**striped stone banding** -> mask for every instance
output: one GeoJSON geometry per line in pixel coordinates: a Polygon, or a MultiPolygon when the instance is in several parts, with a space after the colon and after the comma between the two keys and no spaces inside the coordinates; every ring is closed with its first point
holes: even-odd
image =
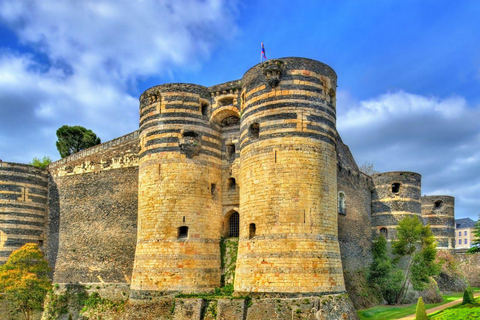
{"type": "Polygon", "coordinates": [[[164,121],[169,121],[166,119],[171,118],[188,119],[189,121],[193,121],[202,120],[201,123],[205,123],[205,120],[203,116],[199,114],[180,112],[172,112],[170,113],[154,114],[145,118],[140,121],[140,128],[141,132],[144,124],[151,121],[155,120],[159,120],[158,121],[157,123],[161,123],[164,121]]]}
{"type": "MultiPolygon", "coordinates": [[[[305,259],[302,259],[302,264],[298,264],[279,267],[272,266],[267,263],[264,266],[266,272],[262,272],[262,268],[257,267],[256,269],[257,273],[266,274],[283,274],[287,273],[300,275],[307,274],[311,274],[313,275],[318,274],[322,274],[328,277],[331,275],[343,275],[343,269],[338,267],[322,267],[318,266],[314,268],[306,268],[303,264],[308,264],[309,260],[305,259]]],[[[241,274],[243,269],[241,269],[236,272],[241,274]]],[[[258,257],[253,260],[258,261],[258,257]]],[[[247,263],[251,261],[245,259],[247,263]]],[[[249,267],[244,268],[249,270],[249,267]]],[[[245,273],[249,274],[250,272],[245,273]]]]}
{"type": "Polygon", "coordinates": [[[28,213],[18,212],[6,212],[0,211],[0,217],[3,216],[9,216],[9,215],[13,217],[22,217],[29,218],[44,219],[45,217],[45,215],[43,213],[39,214],[28,213]]]}
{"type": "Polygon", "coordinates": [[[32,206],[33,203],[29,203],[28,205],[23,203],[17,203],[19,202],[15,203],[0,203],[0,209],[3,208],[22,209],[37,211],[41,211],[43,212],[46,208],[45,206],[41,206],[37,207],[38,206],[32,206]]]}
{"type": "Polygon", "coordinates": [[[7,219],[9,220],[1,219],[0,220],[0,225],[8,225],[13,224],[17,225],[34,226],[43,227],[44,223],[42,222],[31,221],[19,220],[15,220],[7,219]]]}
{"type": "Polygon", "coordinates": [[[290,132],[282,133],[264,134],[263,136],[261,133],[259,138],[255,140],[249,140],[243,139],[240,143],[240,148],[244,148],[249,145],[257,142],[266,140],[271,139],[289,137],[301,137],[308,138],[320,141],[325,142],[335,147],[336,145],[336,140],[319,133],[303,132],[294,131],[290,132]]]}
{"type": "Polygon", "coordinates": [[[11,250],[10,253],[20,247],[27,243],[37,243],[38,241],[38,237],[34,238],[23,239],[17,238],[10,238],[6,241],[4,245],[4,249],[8,249],[11,250]],[[7,248],[7,247],[11,247],[12,248],[7,248]]]}
{"type": "MultiPolygon", "coordinates": [[[[146,138],[157,135],[163,135],[175,133],[177,136],[181,134],[182,129],[176,128],[168,128],[170,129],[165,129],[150,131],[146,132],[145,135],[146,138]]],[[[222,142],[222,138],[218,135],[215,135],[208,132],[202,131],[201,132],[202,139],[205,139],[205,137],[209,138],[209,139],[217,141],[220,144],[222,142]]]]}
{"type": "MultiPolygon", "coordinates": [[[[221,269],[217,268],[208,268],[201,266],[202,267],[194,268],[187,267],[181,268],[167,268],[163,267],[155,269],[155,272],[158,277],[161,277],[162,273],[170,274],[171,273],[180,273],[185,274],[185,272],[188,273],[197,273],[201,274],[208,273],[215,273],[219,274],[221,269]]],[[[151,272],[152,270],[149,266],[141,267],[137,266],[136,265],[135,270],[136,273],[143,272],[148,273],[146,272],[151,272]]],[[[179,259],[178,264],[182,264],[182,260],[181,262],[179,259]]],[[[140,259],[139,262],[141,261],[140,259]]]]}
{"type": "Polygon", "coordinates": [[[320,251],[316,252],[308,251],[289,251],[271,252],[245,253],[241,254],[236,258],[249,259],[258,259],[260,256],[265,259],[276,258],[288,258],[311,259],[319,259],[317,258],[326,259],[341,259],[340,253],[336,252],[320,251]]]}
{"type": "MultiPolygon", "coordinates": [[[[146,141],[145,146],[146,147],[147,147],[160,144],[169,143],[178,143],[180,139],[176,136],[172,136],[170,137],[161,138],[155,139],[150,139],[146,141]]],[[[218,143],[214,143],[204,140],[201,141],[202,147],[207,147],[220,151],[222,146],[218,143]]]]}
{"type": "Polygon", "coordinates": [[[166,120],[151,121],[143,125],[140,129],[142,132],[151,127],[155,127],[169,125],[193,125],[210,129],[211,131],[211,127],[203,121],[190,120],[183,118],[182,119],[166,120]]]}
{"type": "MultiPolygon", "coordinates": [[[[6,166],[0,166],[0,176],[4,176],[3,175],[1,175],[2,171],[7,172],[13,172],[27,174],[27,175],[40,176],[44,178],[48,178],[48,174],[40,171],[33,172],[31,168],[26,169],[18,167],[6,166]]],[[[11,176],[11,174],[8,175],[11,176]]]]}
{"type": "Polygon", "coordinates": [[[328,114],[333,118],[336,118],[336,113],[334,108],[325,102],[325,100],[321,98],[292,93],[291,94],[280,96],[268,96],[253,102],[246,102],[243,109],[243,116],[247,117],[257,111],[262,111],[284,107],[292,107],[292,106],[305,109],[311,109],[317,111],[321,111],[328,114]]]}
{"type": "MultiPolygon", "coordinates": [[[[178,146],[171,146],[167,147],[161,147],[149,149],[141,152],[138,158],[142,158],[148,155],[156,154],[166,152],[180,152],[180,147],[178,146]]],[[[203,155],[212,157],[216,159],[220,159],[221,157],[221,152],[213,152],[202,148],[200,151],[200,155],[203,155]]]]}
{"type": "Polygon", "coordinates": [[[0,229],[6,233],[8,235],[22,235],[39,236],[43,233],[43,229],[30,229],[24,228],[26,229],[11,228],[0,225],[0,229]]]}
{"type": "Polygon", "coordinates": [[[26,184],[32,184],[43,187],[47,188],[47,183],[45,179],[33,177],[29,176],[27,177],[16,175],[0,175],[0,180],[3,182],[10,182],[26,184]]]}

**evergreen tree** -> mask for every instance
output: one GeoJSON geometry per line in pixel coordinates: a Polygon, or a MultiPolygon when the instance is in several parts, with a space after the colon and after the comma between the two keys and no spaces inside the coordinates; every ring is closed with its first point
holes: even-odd
{"type": "Polygon", "coordinates": [[[394,304],[396,301],[402,287],[403,277],[401,270],[394,267],[391,259],[388,254],[387,242],[384,236],[379,236],[373,241],[372,252],[373,261],[370,267],[369,280],[373,283],[379,286],[383,297],[389,304],[394,304]]]}
{"type": "Polygon", "coordinates": [[[62,158],[64,158],[71,154],[99,144],[101,143],[101,141],[92,130],[89,130],[81,126],[72,126],[64,125],[57,130],[56,134],[58,139],[56,143],[57,148],[62,158]]]}
{"type": "Polygon", "coordinates": [[[479,218],[474,228],[474,239],[472,245],[471,243],[471,248],[466,252],[471,253],[475,253],[480,252],[480,216],[479,214],[479,218]]]}
{"type": "Polygon", "coordinates": [[[464,291],[463,300],[462,304],[475,304],[475,301],[472,289],[469,285],[464,291]]]}
{"type": "Polygon", "coordinates": [[[28,243],[19,249],[14,251],[4,265],[0,267],[0,291],[9,303],[13,311],[20,311],[27,320],[32,319],[33,311],[43,309],[43,304],[47,291],[51,289],[51,283],[48,274],[50,270],[47,262],[36,244],[28,243]]]}
{"type": "Polygon", "coordinates": [[[425,305],[423,301],[422,297],[419,297],[416,308],[416,311],[415,316],[416,320],[428,320],[428,317],[425,309],[425,305]]]}

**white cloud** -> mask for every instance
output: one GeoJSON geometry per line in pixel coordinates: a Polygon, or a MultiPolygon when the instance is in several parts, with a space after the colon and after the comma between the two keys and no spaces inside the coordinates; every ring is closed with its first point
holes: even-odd
{"type": "Polygon", "coordinates": [[[138,129],[138,97],[127,92],[139,78],[162,75],[169,76],[171,68],[190,68],[208,57],[217,43],[234,35],[236,31],[235,8],[224,1],[216,0],[197,1],[193,0],[177,1],[73,1],[0,1],[0,21],[11,28],[29,52],[0,51],[0,158],[5,161],[28,162],[35,156],[40,157],[44,155],[57,159],[58,155],[55,146],[55,130],[63,124],[78,124],[93,130],[105,141],[138,129]]]}
{"type": "Polygon", "coordinates": [[[480,181],[480,110],[469,106],[464,98],[456,96],[447,98],[429,97],[399,91],[381,95],[373,99],[357,102],[345,92],[339,92],[337,106],[338,116],[338,129],[345,143],[349,145],[358,163],[373,162],[379,171],[393,171],[402,170],[422,173],[422,192],[430,194],[451,194],[457,198],[457,211],[462,215],[472,215],[480,206],[480,200],[477,200],[476,194],[480,181]]]}

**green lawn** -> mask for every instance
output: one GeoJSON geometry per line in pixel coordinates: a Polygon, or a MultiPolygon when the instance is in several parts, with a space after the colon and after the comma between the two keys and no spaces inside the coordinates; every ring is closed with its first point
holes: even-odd
{"type": "Polygon", "coordinates": [[[457,305],[453,307],[444,310],[438,311],[429,315],[429,319],[434,320],[450,320],[457,319],[461,320],[474,319],[480,319],[480,298],[476,298],[476,305],[469,304],[465,305],[457,305]]]}
{"type": "MultiPolygon", "coordinates": [[[[361,320],[389,320],[398,319],[415,313],[416,303],[411,305],[399,306],[390,306],[384,305],[362,310],[356,311],[361,320]]],[[[443,295],[444,301],[440,303],[432,304],[426,304],[426,310],[455,300],[463,297],[463,292],[460,293],[454,293],[450,295],[443,295]]],[[[480,291],[480,288],[476,287],[478,288],[473,288],[475,293],[476,292],[480,291]]],[[[440,319],[445,319],[443,318],[437,318],[440,319]]]]}

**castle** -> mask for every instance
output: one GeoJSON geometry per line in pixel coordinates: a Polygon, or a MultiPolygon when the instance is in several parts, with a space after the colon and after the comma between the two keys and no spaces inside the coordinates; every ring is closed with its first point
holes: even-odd
{"type": "Polygon", "coordinates": [[[379,233],[393,240],[398,222],[406,216],[416,215],[431,226],[440,248],[454,249],[454,198],[449,196],[421,196],[421,175],[413,172],[391,172],[369,175],[360,172],[349,149],[342,141],[336,127],[336,100],[337,76],[333,69],[320,62],[303,58],[282,58],[264,62],[249,69],[242,79],[208,87],[192,84],[164,84],[147,89],[140,97],[140,115],[139,130],[64,158],[43,169],[21,164],[0,162],[0,262],[5,262],[11,252],[28,242],[40,243],[52,267],[54,283],[78,283],[120,284],[130,288],[130,297],[140,299],[158,294],[207,292],[224,284],[220,243],[224,237],[239,238],[233,285],[235,292],[250,294],[274,294],[300,296],[312,294],[333,294],[346,292],[343,271],[362,269],[370,263],[372,238],[379,233]]]}

